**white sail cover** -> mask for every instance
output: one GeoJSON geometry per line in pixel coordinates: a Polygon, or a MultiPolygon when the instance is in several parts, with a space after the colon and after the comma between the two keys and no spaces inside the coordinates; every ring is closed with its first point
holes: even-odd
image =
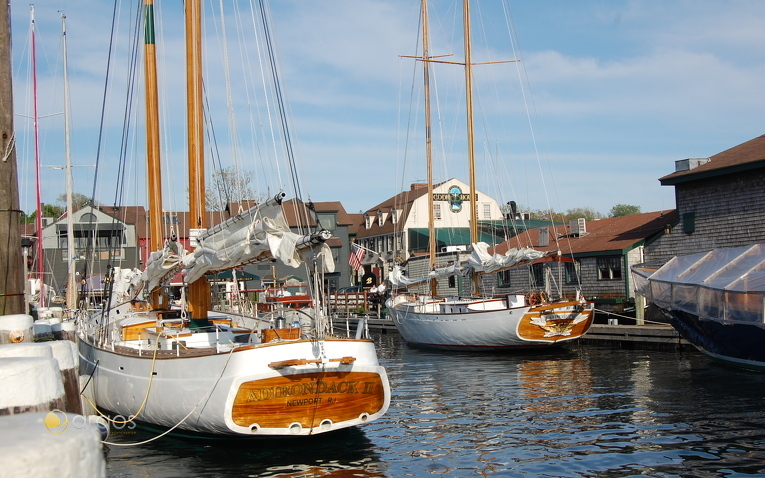
{"type": "MultiPolygon", "coordinates": [[[[183,270],[186,282],[193,282],[209,271],[228,269],[254,260],[264,253],[286,265],[296,268],[300,266],[310,253],[310,248],[304,252],[305,257],[301,256],[298,246],[306,237],[291,232],[282,212],[281,205],[274,201],[270,201],[251,209],[209,230],[203,235],[197,238],[198,244],[194,251],[183,258],[183,270]]],[[[316,245],[323,251],[318,254],[320,265],[325,272],[332,272],[335,266],[327,244],[316,245]]]]}
{"type": "Polygon", "coordinates": [[[181,258],[186,252],[174,241],[165,244],[164,248],[160,251],[156,251],[151,253],[142,277],[144,282],[146,282],[150,291],[162,284],[169,275],[174,275],[181,266],[181,258]]]}
{"type": "Polygon", "coordinates": [[[482,273],[490,273],[509,268],[525,261],[530,261],[544,257],[547,253],[535,250],[529,247],[519,249],[515,248],[509,249],[504,255],[488,253],[489,244],[482,242],[472,244],[472,253],[468,260],[470,267],[477,272],[482,273]]]}
{"type": "Polygon", "coordinates": [[[674,257],[655,272],[640,265],[631,267],[637,292],[664,309],[684,311],[704,318],[725,322],[736,322],[765,324],[765,244],[756,244],[751,246],[719,249],[708,252],[674,257]]]}
{"type": "Polygon", "coordinates": [[[388,278],[393,288],[404,288],[419,284],[425,283],[432,279],[447,277],[460,273],[460,269],[458,266],[452,265],[430,271],[427,276],[419,278],[410,278],[405,275],[403,270],[399,265],[395,265],[388,277],[388,278]]]}
{"type": "Polygon", "coordinates": [[[389,275],[389,280],[394,288],[407,287],[426,282],[432,279],[438,279],[458,275],[466,276],[471,270],[480,273],[490,273],[509,268],[524,262],[531,261],[543,257],[548,254],[528,247],[519,249],[514,248],[507,251],[504,255],[488,253],[489,244],[482,242],[472,244],[473,251],[466,264],[454,264],[434,269],[425,277],[412,279],[407,277],[400,266],[395,266],[389,275]]]}
{"type": "Polygon", "coordinates": [[[142,272],[138,269],[131,269],[115,267],[113,272],[112,283],[112,289],[110,305],[112,307],[129,300],[135,299],[138,293],[141,289],[142,281],[142,272]]]}

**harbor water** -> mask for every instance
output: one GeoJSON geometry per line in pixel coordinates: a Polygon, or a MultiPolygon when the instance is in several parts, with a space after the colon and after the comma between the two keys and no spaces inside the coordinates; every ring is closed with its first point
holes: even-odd
{"type": "MultiPolygon", "coordinates": [[[[407,346],[396,332],[376,336],[381,359],[388,371],[392,389],[391,407],[384,417],[365,426],[308,438],[224,441],[165,437],[138,447],[107,447],[107,474],[111,477],[450,477],[483,476],[532,477],[724,477],[765,476],[765,375],[723,366],[694,351],[625,350],[591,345],[575,345],[539,354],[474,354],[427,351],[407,346]]],[[[151,431],[113,430],[110,440],[122,443],[140,442],[152,437],[151,431]]]]}

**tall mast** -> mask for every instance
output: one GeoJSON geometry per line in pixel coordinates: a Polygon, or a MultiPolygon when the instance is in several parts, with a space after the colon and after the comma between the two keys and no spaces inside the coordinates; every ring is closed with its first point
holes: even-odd
{"type": "MultiPolygon", "coordinates": [[[[186,31],[187,91],[188,138],[189,191],[190,225],[192,229],[206,229],[205,200],[204,159],[203,126],[204,128],[202,84],[201,72],[202,68],[201,36],[201,0],[186,0],[185,5],[186,31]]],[[[193,319],[205,319],[211,303],[210,288],[206,279],[203,277],[188,285],[189,295],[189,309],[193,319]]]]}
{"type": "MultiPolygon", "coordinates": [[[[427,6],[427,0],[422,0],[421,4],[422,28],[423,61],[425,124],[428,196],[429,260],[430,270],[433,270],[436,264],[436,240],[434,210],[432,148],[431,119],[430,77],[429,68],[429,24],[427,6]]],[[[431,295],[435,296],[437,293],[437,281],[433,278],[430,282],[431,295]]]]}
{"type": "Polygon", "coordinates": [[[470,237],[471,243],[476,243],[478,239],[477,214],[477,201],[474,144],[473,105],[473,84],[471,49],[470,14],[470,4],[469,0],[463,0],[464,41],[465,59],[466,114],[467,122],[467,149],[469,169],[470,201],[470,237]]]}
{"type": "MultiPolygon", "coordinates": [[[[470,210],[470,236],[471,244],[478,243],[477,201],[474,142],[473,99],[473,78],[472,71],[470,19],[470,4],[469,0],[463,0],[464,41],[466,102],[467,136],[467,150],[469,169],[469,176],[470,198],[469,204],[470,210]]],[[[473,277],[475,294],[479,294],[480,275],[474,273],[473,277]]]]}
{"type": "Polygon", "coordinates": [[[66,300],[66,305],[69,310],[73,310],[77,308],[77,289],[75,277],[75,254],[73,224],[72,177],[72,171],[70,149],[70,125],[68,69],[66,29],[66,15],[61,13],[62,25],[63,70],[64,90],[64,116],[65,138],[66,172],[66,197],[67,207],[66,211],[67,217],[67,248],[68,268],[66,300]]]}
{"type": "Polygon", "coordinates": [[[35,260],[37,265],[37,272],[40,283],[40,297],[39,306],[45,306],[44,281],[43,233],[42,209],[40,164],[39,143],[39,122],[37,96],[36,46],[35,32],[34,5],[31,5],[31,47],[33,79],[33,123],[35,150],[36,198],[36,212],[35,227],[37,231],[37,235],[35,260]]]}
{"type": "MultiPolygon", "coordinates": [[[[144,0],[145,12],[145,54],[146,110],[146,130],[148,178],[150,251],[156,251],[161,250],[163,246],[162,212],[162,194],[161,171],[158,94],[157,81],[156,54],[154,22],[154,9],[153,0],[144,0]]],[[[162,300],[160,290],[152,291],[152,303],[155,308],[159,308],[162,300]]]]}

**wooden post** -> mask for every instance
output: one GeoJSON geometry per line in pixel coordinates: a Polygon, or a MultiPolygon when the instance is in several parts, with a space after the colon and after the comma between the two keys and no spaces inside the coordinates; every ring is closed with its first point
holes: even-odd
{"type": "Polygon", "coordinates": [[[0,264],[4,265],[0,278],[0,315],[26,314],[24,307],[25,267],[22,263],[20,217],[15,140],[15,133],[13,119],[13,105],[11,48],[10,2],[6,1],[4,5],[0,5],[0,156],[0,229],[0,264]]]}

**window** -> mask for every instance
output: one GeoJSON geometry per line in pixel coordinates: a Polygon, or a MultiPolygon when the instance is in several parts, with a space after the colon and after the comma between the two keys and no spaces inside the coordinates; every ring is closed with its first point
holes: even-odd
{"type": "Polygon", "coordinates": [[[598,275],[598,280],[617,280],[622,278],[622,256],[612,256],[610,257],[601,257],[597,259],[598,275]]]}
{"type": "Polygon", "coordinates": [[[503,270],[505,271],[498,272],[497,275],[498,286],[501,287],[507,287],[511,286],[511,271],[509,270],[503,270]]]}
{"type": "Polygon", "coordinates": [[[322,228],[332,232],[336,229],[336,217],[335,213],[317,213],[317,220],[319,224],[320,224],[322,228]]]}
{"type": "Polygon", "coordinates": [[[97,218],[94,214],[90,213],[84,213],[80,218],[80,222],[85,223],[95,223],[97,222],[97,218]]]}
{"type": "Polygon", "coordinates": [[[489,203],[483,203],[483,218],[486,219],[491,219],[491,204],[489,203]]]}
{"type": "Polygon", "coordinates": [[[441,220],[442,216],[441,215],[441,205],[439,204],[434,204],[434,211],[433,209],[434,215],[434,219],[437,220],[441,220]]]}
{"type": "Polygon", "coordinates": [[[565,262],[565,284],[579,284],[579,263],[577,262],[569,263],[571,262],[565,262]]]}
{"type": "Polygon", "coordinates": [[[529,270],[530,272],[530,282],[532,286],[539,287],[544,287],[545,283],[544,264],[532,264],[529,270]]]}
{"type": "Polygon", "coordinates": [[[177,215],[173,215],[167,214],[163,216],[163,220],[164,224],[170,225],[174,225],[181,224],[177,215]]]}
{"type": "Polygon", "coordinates": [[[695,212],[686,212],[688,213],[683,213],[682,217],[683,227],[683,232],[689,234],[695,232],[695,212]]]}

